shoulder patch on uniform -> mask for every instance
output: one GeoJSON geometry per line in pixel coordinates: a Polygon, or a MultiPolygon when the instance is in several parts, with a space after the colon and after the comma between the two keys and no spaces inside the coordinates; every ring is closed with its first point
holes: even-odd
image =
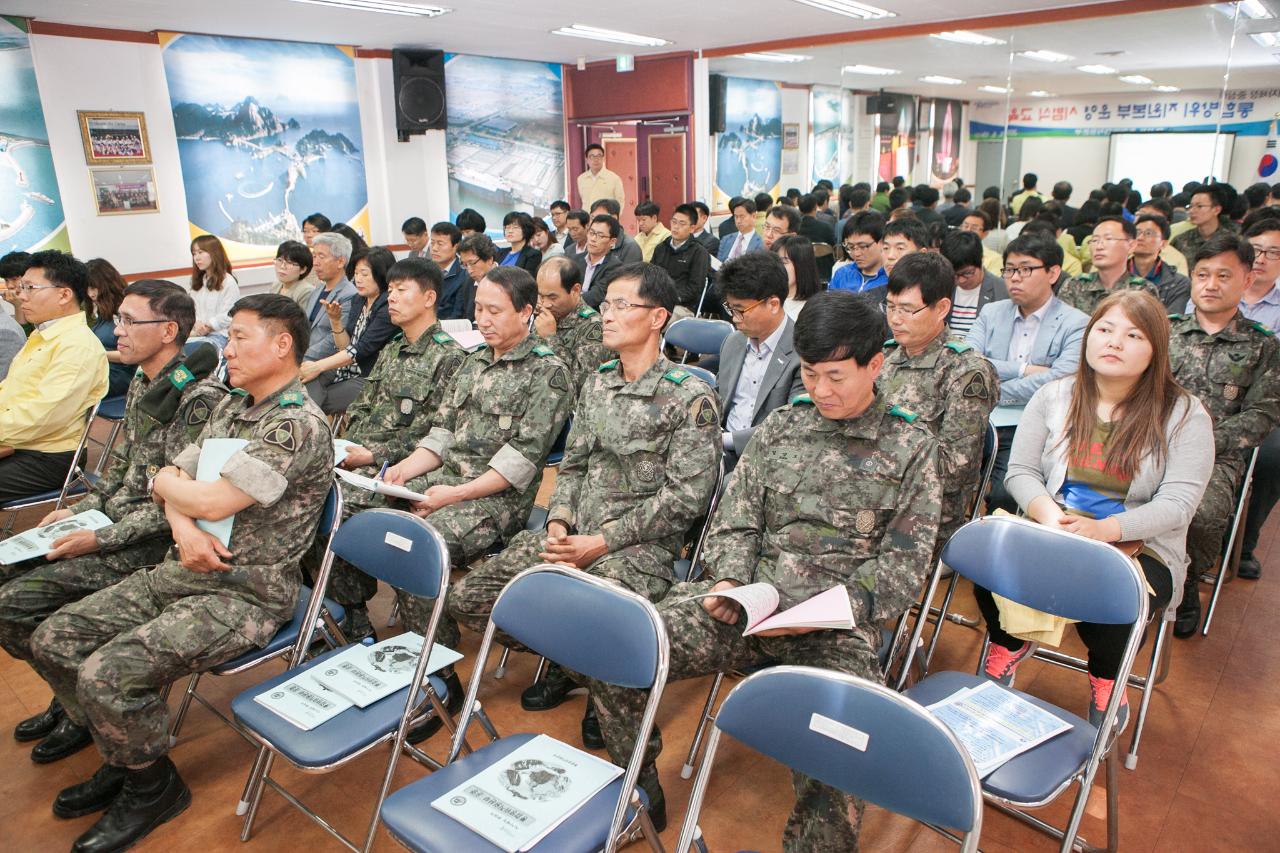
{"type": "Polygon", "coordinates": [[[453,340],[447,332],[441,331],[433,334],[432,338],[436,343],[446,344],[453,340]]]}
{"type": "Polygon", "coordinates": [[[1274,336],[1275,333],[1260,322],[1255,321],[1251,323],[1251,327],[1255,330],[1261,332],[1265,335],[1270,336],[1274,336]]]}
{"type": "Polygon", "coordinates": [[[691,375],[689,372],[679,368],[674,368],[664,373],[664,378],[678,385],[680,385],[688,379],[691,375]]]}
{"type": "Polygon", "coordinates": [[[602,341],[602,323],[592,322],[587,324],[587,327],[583,336],[584,340],[591,341],[602,341]]]}
{"type": "Polygon", "coordinates": [[[942,345],[946,348],[950,349],[958,354],[962,354],[974,349],[972,345],[961,341],[951,340],[942,345]]]}
{"type": "Polygon", "coordinates": [[[571,387],[567,368],[560,366],[556,366],[551,375],[548,382],[549,386],[554,390],[562,392],[566,392],[570,391],[571,387]]]}
{"type": "Polygon", "coordinates": [[[620,359],[612,359],[601,364],[597,369],[598,372],[605,372],[618,366],[620,359]]]}
{"type": "Polygon", "coordinates": [[[541,357],[547,357],[555,354],[554,350],[550,347],[543,344],[535,344],[532,349],[533,353],[541,357]]]}
{"type": "Polygon", "coordinates": [[[598,315],[598,312],[589,306],[583,305],[578,308],[578,314],[580,317],[587,318],[598,315]]]}
{"type": "Polygon", "coordinates": [[[296,426],[294,420],[284,420],[273,427],[263,438],[264,443],[280,447],[288,452],[296,452],[297,448],[296,426]]]}
{"type": "Polygon", "coordinates": [[[807,393],[797,395],[790,400],[791,405],[812,405],[813,403],[811,396],[807,393]]]}
{"type": "Polygon", "coordinates": [[[893,338],[889,338],[883,345],[885,349],[894,348],[898,346],[898,342],[893,338]]]}
{"type": "Polygon", "coordinates": [[[202,398],[197,398],[192,403],[187,412],[186,419],[186,424],[190,426],[200,426],[207,422],[211,414],[212,409],[207,401],[202,398]]]}
{"type": "Polygon", "coordinates": [[[245,397],[249,396],[246,390],[236,387],[238,388],[232,388],[229,393],[234,396],[245,397]]]}
{"type": "Polygon", "coordinates": [[[986,399],[993,398],[995,394],[987,374],[984,370],[975,370],[962,392],[963,397],[986,399]]]}
{"type": "Polygon", "coordinates": [[[1171,321],[1180,321],[1186,319],[1187,315],[1178,313],[1168,314],[1168,319],[1171,321]]]}
{"type": "Polygon", "coordinates": [[[918,419],[919,415],[898,405],[894,405],[889,409],[889,414],[899,418],[909,423],[913,423],[918,419]]]}
{"type": "Polygon", "coordinates": [[[169,374],[170,381],[177,389],[181,390],[194,379],[194,375],[183,365],[179,365],[169,374]]]}
{"type": "Polygon", "coordinates": [[[699,397],[693,406],[692,411],[695,426],[702,428],[708,427],[714,425],[717,421],[717,417],[714,404],[709,396],[704,396],[699,397]]]}
{"type": "Polygon", "coordinates": [[[302,407],[305,401],[305,398],[302,392],[298,391],[290,391],[281,395],[279,399],[279,407],[302,407]]]}

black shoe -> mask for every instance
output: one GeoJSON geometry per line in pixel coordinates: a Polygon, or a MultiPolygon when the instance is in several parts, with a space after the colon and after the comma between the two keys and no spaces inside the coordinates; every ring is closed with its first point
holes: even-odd
{"type": "Polygon", "coordinates": [[[41,764],[54,762],[72,754],[92,744],[92,738],[88,728],[77,725],[68,717],[64,716],[49,734],[42,739],[31,751],[31,761],[41,764]]]}
{"type": "Polygon", "coordinates": [[[1195,634],[1199,627],[1201,616],[1201,606],[1197,589],[1193,588],[1185,593],[1183,601],[1176,610],[1176,617],[1173,629],[1174,636],[1178,638],[1187,638],[1195,634]]]}
{"type": "MultiPolygon", "coordinates": [[[[461,710],[465,697],[465,691],[456,672],[452,672],[447,675],[441,676],[447,687],[448,698],[445,705],[448,712],[455,715],[461,710]]],[[[406,732],[406,742],[413,744],[418,744],[428,739],[438,732],[443,726],[443,722],[438,716],[434,716],[430,719],[406,732]]]]}
{"type": "Polygon", "coordinates": [[[656,831],[661,834],[667,828],[667,818],[664,792],[659,783],[656,772],[651,766],[651,773],[642,772],[637,784],[644,790],[648,798],[648,813],[656,831]]]}
{"type": "Polygon", "coordinates": [[[187,808],[191,801],[191,794],[170,760],[164,757],[145,768],[138,770],[126,770],[122,789],[106,813],[73,844],[72,853],[114,853],[125,850],[163,823],[175,817],[187,808]]]}
{"type": "Polygon", "coordinates": [[[1246,555],[1242,554],[1237,569],[1237,578],[1246,579],[1254,580],[1260,578],[1260,563],[1251,552],[1246,555]]]}
{"type": "Polygon", "coordinates": [[[40,740],[49,735],[61,720],[65,717],[65,713],[58,699],[54,698],[46,710],[19,723],[14,729],[14,739],[20,742],[26,742],[40,740]]]}
{"type": "Polygon", "coordinates": [[[553,709],[563,703],[573,692],[584,689],[572,681],[561,667],[555,664],[550,664],[542,679],[522,692],[521,697],[521,705],[524,710],[537,712],[553,709]]]}
{"type": "MultiPolygon", "coordinates": [[[[358,605],[345,606],[346,613],[343,620],[338,624],[348,644],[358,644],[367,638],[373,638],[376,642],[376,635],[368,614],[367,607],[358,605]]],[[[308,657],[316,657],[329,651],[331,647],[322,635],[317,635],[308,649],[308,657]]]]}
{"type": "Polygon", "coordinates": [[[89,780],[63,789],[55,799],[52,810],[57,817],[67,819],[79,817],[107,808],[116,798],[122,789],[128,770],[123,767],[111,765],[104,763],[89,780]]]}
{"type": "Polygon", "coordinates": [[[581,733],[583,745],[588,749],[595,750],[604,749],[606,745],[593,701],[588,697],[586,712],[581,722],[581,733]]]}

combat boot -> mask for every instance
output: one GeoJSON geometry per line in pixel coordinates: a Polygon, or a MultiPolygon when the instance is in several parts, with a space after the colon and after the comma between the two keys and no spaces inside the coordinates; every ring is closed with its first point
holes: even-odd
{"type": "Polygon", "coordinates": [[[1199,627],[1201,619],[1201,605],[1198,586],[1198,572],[1189,572],[1182,600],[1176,610],[1176,616],[1173,631],[1175,637],[1182,638],[1187,638],[1194,635],[1199,627]]]}
{"type": "Polygon", "coordinates": [[[14,731],[14,739],[20,742],[25,742],[39,740],[50,734],[60,721],[65,717],[65,713],[58,699],[54,698],[46,710],[24,720],[17,724],[14,731]]]}
{"type": "Polygon", "coordinates": [[[72,853],[113,853],[127,849],[160,825],[175,817],[186,809],[191,801],[191,794],[170,759],[166,756],[141,769],[127,770],[122,789],[106,813],[73,844],[72,853]]]}
{"type": "Polygon", "coordinates": [[[104,763],[89,780],[63,789],[57,796],[53,805],[53,812],[58,818],[69,819],[79,817],[107,808],[116,799],[123,787],[127,772],[127,768],[104,763]]]}
{"type": "Polygon", "coordinates": [[[563,703],[572,693],[586,690],[574,682],[558,664],[550,663],[542,679],[522,692],[521,705],[524,710],[537,712],[553,709],[563,703]]]}

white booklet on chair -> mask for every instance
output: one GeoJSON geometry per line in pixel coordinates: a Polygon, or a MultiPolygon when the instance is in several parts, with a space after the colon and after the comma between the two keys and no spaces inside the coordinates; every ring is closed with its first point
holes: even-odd
{"type": "Polygon", "coordinates": [[[326,722],[351,707],[354,703],[318,683],[306,671],[278,685],[274,688],[254,696],[254,700],[304,731],[309,731],[326,722]]]}
{"type": "Polygon", "coordinates": [[[335,473],[344,481],[354,486],[379,494],[415,502],[426,500],[425,495],[397,485],[391,484],[379,479],[365,476],[339,468],[335,468],[335,473]]]}
{"type": "Polygon", "coordinates": [[[978,686],[963,689],[927,707],[935,717],[948,726],[969,752],[979,777],[985,777],[1016,756],[1072,728],[1071,724],[1048,712],[995,682],[988,681],[978,686]]]}
{"type": "Polygon", "coordinates": [[[777,612],[780,601],[778,590],[769,583],[758,582],[729,589],[692,596],[687,600],[717,596],[736,601],[747,615],[747,627],[742,636],[749,636],[765,631],[782,628],[853,629],[855,623],[847,588],[842,585],[837,585],[786,610],[777,612]]]}
{"type": "Polygon", "coordinates": [[[7,565],[44,556],[50,552],[55,541],[78,530],[98,530],[114,524],[109,517],[97,510],[87,510],[46,526],[33,528],[0,542],[0,564],[7,565]]]}
{"type": "Polygon", "coordinates": [[[623,774],[622,768],[545,735],[538,736],[433,801],[432,806],[509,853],[518,853],[533,847],[612,781],[623,774]]]}
{"type": "MultiPolygon", "coordinates": [[[[407,632],[371,645],[352,645],[342,652],[309,669],[309,673],[316,682],[360,707],[364,708],[407,686],[413,678],[424,637],[412,632],[407,632]]],[[[434,644],[428,660],[427,675],[461,660],[461,654],[440,644],[434,644]]]]}

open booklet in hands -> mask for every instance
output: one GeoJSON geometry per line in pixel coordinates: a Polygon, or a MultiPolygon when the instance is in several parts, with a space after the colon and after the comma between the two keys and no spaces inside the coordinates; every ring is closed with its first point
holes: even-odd
{"type": "Polygon", "coordinates": [[[837,585],[786,610],[777,612],[781,598],[776,588],[764,581],[694,596],[683,600],[691,600],[712,597],[721,597],[734,601],[742,607],[747,617],[747,627],[742,636],[749,636],[770,630],[786,628],[804,628],[850,630],[855,626],[851,603],[846,586],[837,585]]]}
{"type": "Polygon", "coordinates": [[[365,476],[339,468],[335,468],[335,473],[344,481],[354,486],[379,494],[415,502],[427,500],[425,495],[400,486],[388,483],[380,479],[365,476]]]}

